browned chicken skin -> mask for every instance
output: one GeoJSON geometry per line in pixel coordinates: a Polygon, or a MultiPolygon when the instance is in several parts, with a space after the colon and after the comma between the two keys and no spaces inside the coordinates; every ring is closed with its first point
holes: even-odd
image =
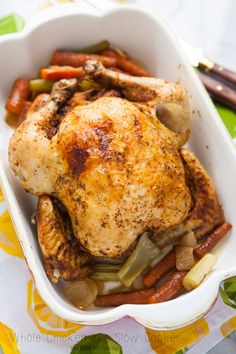
{"type": "Polygon", "coordinates": [[[180,151],[184,165],[186,181],[190,191],[192,199],[192,207],[186,219],[180,224],[162,232],[156,232],[152,237],[160,248],[162,248],[180,238],[191,230],[193,230],[197,239],[200,239],[213,231],[213,229],[220,225],[224,222],[224,214],[218,199],[216,190],[211,179],[195,155],[189,150],[183,147],[180,151]]]}
{"type": "Polygon", "coordinates": [[[51,95],[38,96],[29,111],[27,118],[18,128],[12,136],[9,148],[9,160],[12,170],[20,178],[23,188],[35,195],[41,196],[38,207],[38,226],[39,240],[46,263],[47,273],[52,280],[81,278],[89,271],[84,265],[84,258],[70,248],[60,213],[49,197],[43,195],[53,196],[62,202],[69,213],[75,237],[78,239],[81,249],[94,256],[116,258],[123,257],[135,244],[139,236],[147,229],[152,229],[158,234],[179,225],[195,228],[199,234],[209,231],[213,226],[215,213],[220,221],[223,217],[215,192],[210,180],[195,157],[183,149],[180,155],[179,148],[187,140],[190,129],[190,117],[186,92],[180,85],[151,78],[138,78],[108,70],[96,62],[88,62],[84,68],[87,75],[106,84],[108,88],[122,89],[122,93],[127,99],[116,97],[101,97],[94,101],[73,107],[62,116],[59,111],[76,90],[77,80],[62,80],[54,85],[51,95]],[[205,224],[199,226],[200,211],[206,200],[201,190],[207,191],[207,204],[212,211],[204,220],[205,224]],[[65,262],[61,263],[64,256],[65,262]]]}
{"type": "Polygon", "coordinates": [[[203,167],[200,162],[196,157],[190,150],[182,148],[181,151],[181,155],[183,159],[187,183],[188,184],[193,201],[193,207],[190,212],[188,216],[184,222],[191,230],[194,230],[196,238],[199,239],[211,232],[218,226],[224,222],[224,214],[218,199],[216,190],[211,179],[203,167]]]}
{"type": "Polygon", "coordinates": [[[89,269],[86,265],[89,259],[87,255],[81,252],[73,243],[73,239],[66,238],[68,225],[65,222],[65,216],[64,219],[60,211],[53,202],[49,196],[43,196],[39,198],[37,210],[37,220],[38,238],[45,262],[45,267],[47,275],[53,282],[57,282],[59,278],[66,280],[72,280],[84,278],[90,273],[89,269]]]}

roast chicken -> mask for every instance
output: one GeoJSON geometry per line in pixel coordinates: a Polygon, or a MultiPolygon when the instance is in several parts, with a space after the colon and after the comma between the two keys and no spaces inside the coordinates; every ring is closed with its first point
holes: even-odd
{"type": "Polygon", "coordinates": [[[121,90],[122,97],[100,97],[92,102],[88,101],[83,104],[68,108],[67,103],[77,89],[78,83],[76,79],[64,80],[55,83],[50,95],[44,94],[37,97],[29,111],[27,118],[17,129],[12,136],[9,147],[9,162],[14,174],[19,178],[23,188],[34,195],[40,197],[38,206],[39,240],[46,262],[47,275],[55,282],[58,278],[73,279],[82,277],[89,271],[85,263],[90,256],[116,258],[127,256],[144,230],[152,230],[155,236],[182,225],[199,229],[204,226],[199,216],[199,208],[204,204],[213,210],[213,216],[205,228],[211,229],[216,224],[222,221],[223,215],[213,186],[207,178],[201,178],[201,174],[206,177],[205,171],[199,167],[197,160],[180,147],[188,140],[190,129],[190,115],[186,90],[179,84],[152,78],[138,78],[106,69],[98,62],[86,62],[84,69],[87,76],[108,87],[121,90]],[[67,237],[60,212],[53,203],[54,198],[60,201],[69,215],[72,231],[77,241],[75,248],[67,237]],[[192,177],[196,171],[191,167],[191,159],[200,179],[208,192],[206,198],[212,202],[207,204],[204,198],[201,204],[201,196],[192,177]]]}

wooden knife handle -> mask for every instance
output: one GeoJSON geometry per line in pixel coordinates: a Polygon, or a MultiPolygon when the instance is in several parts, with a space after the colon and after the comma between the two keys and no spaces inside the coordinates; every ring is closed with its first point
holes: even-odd
{"type": "Polygon", "coordinates": [[[236,90],[234,90],[228,86],[213,78],[209,76],[205,73],[203,72],[199,72],[199,75],[202,81],[208,92],[212,95],[218,100],[222,102],[231,108],[235,110],[236,110],[236,90]]]}
{"type": "Polygon", "coordinates": [[[213,73],[235,85],[236,85],[236,72],[234,72],[220,65],[207,60],[205,61],[203,61],[199,62],[199,67],[204,69],[209,72],[213,73]]]}

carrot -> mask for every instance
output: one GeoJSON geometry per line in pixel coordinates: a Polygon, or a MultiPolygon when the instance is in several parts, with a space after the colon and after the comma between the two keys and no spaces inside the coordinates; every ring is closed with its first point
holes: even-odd
{"type": "Polygon", "coordinates": [[[143,280],[145,287],[149,288],[151,287],[165,275],[171,270],[175,268],[176,264],[176,257],[175,252],[176,251],[172,250],[153,268],[145,275],[143,280]]]}
{"type": "Polygon", "coordinates": [[[130,75],[137,76],[146,77],[150,77],[153,76],[144,69],[143,68],[132,61],[124,58],[117,58],[117,67],[122,70],[129,73],[130,75]]]}
{"type": "Polygon", "coordinates": [[[212,250],[217,243],[224,237],[225,237],[232,227],[232,225],[226,222],[224,223],[213,231],[209,236],[196,247],[194,251],[194,255],[199,258],[201,258],[212,250]]]}
{"type": "Polygon", "coordinates": [[[43,68],[40,70],[40,74],[41,78],[46,79],[58,80],[63,79],[77,78],[81,78],[84,77],[84,71],[82,67],[80,67],[76,68],[71,66],[51,66],[47,68],[43,68]]]}
{"type": "Polygon", "coordinates": [[[14,83],[12,87],[6,103],[5,107],[7,111],[14,114],[18,114],[20,113],[24,103],[27,99],[29,95],[30,91],[29,84],[29,80],[19,79],[14,82],[14,83]]]}
{"type": "Polygon", "coordinates": [[[103,51],[102,52],[101,54],[108,57],[121,58],[125,58],[124,55],[121,54],[115,50],[111,48],[107,49],[103,51]]]}
{"type": "Polygon", "coordinates": [[[154,293],[154,289],[142,289],[142,290],[123,292],[97,296],[97,297],[95,301],[95,306],[102,307],[106,307],[117,306],[125,304],[147,304],[148,302],[147,300],[149,296],[150,296],[154,293]]]}
{"type": "Polygon", "coordinates": [[[135,76],[143,76],[150,77],[151,75],[147,71],[131,60],[126,58],[119,53],[113,49],[107,49],[102,52],[102,54],[108,57],[112,57],[117,59],[117,67],[123,71],[135,76]]]}
{"type": "Polygon", "coordinates": [[[138,65],[132,61],[124,58],[113,50],[109,48],[109,50],[104,52],[109,54],[109,56],[94,54],[90,54],[82,53],[67,51],[54,51],[51,62],[54,65],[65,66],[67,65],[75,67],[83,66],[87,60],[94,60],[99,61],[106,67],[117,67],[122,70],[127,72],[132,75],[137,76],[152,76],[148,72],[138,65]]]}
{"type": "Polygon", "coordinates": [[[183,288],[183,280],[186,274],[187,274],[186,270],[181,272],[176,272],[171,275],[166,281],[166,282],[157,289],[148,298],[148,303],[158,303],[167,301],[171,299],[177,295],[183,288]]]}
{"type": "Polygon", "coordinates": [[[51,62],[54,65],[58,65],[62,66],[69,65],[74,67],[78,67],[83,66],[86,62],[88,60],[94,60],[102,62],[102,64],[106,67],[112,67],[117,66],[117,59],[112,57],[107,57],[102,55],[81,53],[68,51],[55,51],[53,54],[51,62]]]}
{"type": "Polygon", "coordinates": [[[110,69],[110,70],[121,73],[128,75],[130,75],[130,73],[120,69],[116,67],[112,67],[108,69],[110,69]]]}
{"type": "Polygon", "coordinates": [[[25,101],[23,105],[22,109],[18,117],[18,125],[19,125],[26,119],[27,115],[27,113],[32,104],[32,102],[30,101],[25,101]]]}

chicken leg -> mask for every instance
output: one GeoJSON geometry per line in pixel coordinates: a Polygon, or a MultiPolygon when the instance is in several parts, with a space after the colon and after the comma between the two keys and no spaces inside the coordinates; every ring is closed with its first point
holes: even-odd
{"type": "Polygon", "coordinates": [[[77,83],[75,78],[70,80],[62,80],[54,84],[51,95],[44,94],[37,97],[33,103],[27,115],[26,119],[17,129],[12,136],[9,146],[9,162],[13,171],[20,179],[23,188],[34,195],[52,194],[54,190],[51,179],[51,174],[54,164],[51,163],[50,158],[51,155],[48,150],[51,136],[56,124],[58,124],[58,118],[57,113],[61,106],[66,103],[76,89],[77,83]]]}
{"type": "Polygon", "coordinates": [[[84,67],[86,75],[108,86],[122,89],[122,93],[128,100],[136,102],[142,102],[142,108],[150,110],[153,115],[157,115],[158,119],[168,128],[175,133],[181,136],[180,145],[183,145],[188,139],[190,131],[191,119],[187,94],[185,89],[180,85],[176,83],[166,81],[161,79],[146,77],[138,77],[132,76],[107,69],[103,66],[101,62],[93,61],[87,61],[84,67]]]}

